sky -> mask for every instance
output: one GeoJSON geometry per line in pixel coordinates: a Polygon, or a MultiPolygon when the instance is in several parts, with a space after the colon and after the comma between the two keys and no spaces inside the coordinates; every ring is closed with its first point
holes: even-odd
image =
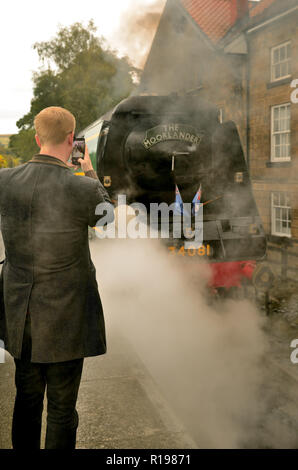
{"type": "MultiPolygon", "coordinates": [[[[35,42],[48,41],[56,35],[59,25],[68,26],[75,22],[80,22],[87,27],[88,20],[93,19],[98,29],[98,35],[103,36],[111,47],[117,49],[123,55],[129,52],[125,46],[121,32],[125,26],[125,19],[127,12],[137,11],[141,8],[149,8],[155,4],[157,0],[52,0],[48,2],[43,2],[39,0],[3,0],[0,7],[1,17],[1,30],[0,53],[2,67],[0,77],[0,134],[8,134],[18,132],[15,122],[30,110],[30,102],[33,96],[32,71],[38,71],[40,64],[37,53],[32,47],[35,42]]],[[[164,4],[166,0],[159,0],[159,7],[164,4]]],[[[134,61],[134,57],[130,58],[134,61]]]]}

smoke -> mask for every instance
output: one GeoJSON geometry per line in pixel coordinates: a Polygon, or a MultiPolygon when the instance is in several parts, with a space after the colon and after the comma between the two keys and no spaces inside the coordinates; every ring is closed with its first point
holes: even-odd
{"type": "Polygon", "coordinates": [[[267,348],[267,343],[262,329],[263,321],[253,306],[247,301],[226,301],[217,306],[209,304],[204,293],[209,276],[208,267],[189,257],[185,258],[169,254],[159,241],[137,240],[96,240],[93,251],[93,259],[96,265],[100,289],[104,306],[108,333],[115,329],[128,339],[177,415],[200,447],[209,448],[241,448],[254,437],[262,407],[258,395],[262,379],[262,361],[267,348]]]}
{"type": "Polygon", "coordinates": [[[142,69],[146,61],[160,18],[163,8],[165,4],[165,0],[152,0],[151,4],[143,1],[132,1],[130,6],[122,16],[121,27],[117,33],[117,42],[121,45],[121,49],[125,50],[127,55],[128,55],[135,66],[142,69]]]}

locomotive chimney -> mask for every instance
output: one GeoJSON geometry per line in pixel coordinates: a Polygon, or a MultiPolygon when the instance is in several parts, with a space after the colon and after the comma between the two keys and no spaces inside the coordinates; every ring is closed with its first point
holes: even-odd
{"type": "Polygon", "coordinates": [[[237,20],[238,20],[242,19],[248,12],[249,9],[248,0],[230,0],[231,4],[231,17],[232,15],[231,21],[233,25],[237,20]]]}

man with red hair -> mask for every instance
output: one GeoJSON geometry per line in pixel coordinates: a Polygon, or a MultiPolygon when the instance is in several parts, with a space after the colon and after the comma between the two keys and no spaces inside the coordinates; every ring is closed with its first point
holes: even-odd
{"type": "Polygon", "coordinates": [[[106,342],[103,312],[96,279],[96,272],[90,256],[88,237],[88,226],[94,227],[102,216],[96,214],[96,207],[101,203],[106,204],[112,222],[113,208],[108,195],[93,169],[87,147],[84,159],[78,160],[86,176],[77,176],[70,170],[68,161],[73,148],[75,118],[69,111],[58,107],[50,107],[41,111],[35,118],[36,140],[41,152],[27,163],[14,168],[0,169],[0,201],[1,227],[6,256],[0,279],[0,339],[4,340],[6,349],[14,358],[16,369],[15,379],[16,391],[12,430],[12,442],[15,449],[39,449],[44,395],[47,389],[47,426],[45,448],[50,449],[75,449],[78,415],[75,407],[80,383],[84,357],[100,355],[106,353],[106,342]]]}

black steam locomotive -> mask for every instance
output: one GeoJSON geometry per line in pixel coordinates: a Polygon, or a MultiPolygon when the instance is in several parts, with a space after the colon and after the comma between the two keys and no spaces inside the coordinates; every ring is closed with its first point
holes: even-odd
{"type": "MultiPolygon", "coordinates": [[[[190,203],[200,188],[200,202],[203,208],[203,246],[208,246],[210,261],[223,263],[247,260],[262,260],[266,252],[266,239],[253,195],[250,179],[237,128],[233,122],[220,123],[218,109],[199,97],[169,95],[171,96],[135,96],[124,100],[111,111],[81,132],[78,136],[84,136],[99,177],[113,199],[117,199],[117,194],[127,194],[127,204],[134,202],[143,203],[149,209],[150,203],[165,203],[170,204],[175,201],[175,189],[179,189],[179,194],[184,203],[190,203]]],[[[183,237],[179,240],[168,240],[168,245],[182,246],[184,241],[183,237]]]]}

